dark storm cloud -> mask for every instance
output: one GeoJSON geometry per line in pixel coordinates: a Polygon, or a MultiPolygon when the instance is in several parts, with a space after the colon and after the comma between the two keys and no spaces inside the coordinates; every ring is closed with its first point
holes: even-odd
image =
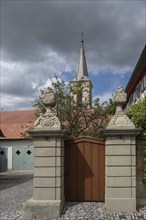
{"type": "Polygon", "coordinates": [[[26,102],[37,96],[40,88],[48,83],[47,79],[55,74],[60,75],[64,72],[75,73],[80,44],[81,33],[84,32],[85,45],[88,67],[88,71],[98,74],[100,69],[109,68],[120,74],[128,69],[133,69],[144,46],[145,42],[145,6],[144,1],[71,1],[28,1],[23,0],[17,1],[14,0],[10,1],[1,1],[1,23],[2,73],[1,79],[2,83],[2,92],[4,103],[9,108],[23,107],[27,106],[26,102]]]}
{"type": "Polygon", "coordinates": [[[72,55],[76,54],[78,49],[80,36],[82,31],[85,33],[85,39],[87,43],[87,48],[89,56],[89,62],[96,62],[100,64],[104,63],[118,65],[132,65],[135,61],[134,54],[138,55],[145,43],[144,34],[144,1],[123,1],[116,2],[114,1],[95,1],[91,2],[81,1],[60,1],[6,1],[2,3],[2,46],[5,56],[15,60],[26,60],[30,62],[35,60],[36,62],[43,58],[43,56],[47,50],[53,50],[72,59],[72,55]]]}

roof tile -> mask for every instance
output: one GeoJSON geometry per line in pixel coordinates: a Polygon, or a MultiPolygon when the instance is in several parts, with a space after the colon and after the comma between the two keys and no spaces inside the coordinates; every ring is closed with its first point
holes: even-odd
{"type": "Polygon", "coordinates": [[[36,119],[36,111],[34,110],[22,110],[20,111],[4,111],[0,112],[0,128],[3,135],[0,139],[23,139],[27,137],[28,137],[27,131],[33,128],[35,119],[36,119]]]}

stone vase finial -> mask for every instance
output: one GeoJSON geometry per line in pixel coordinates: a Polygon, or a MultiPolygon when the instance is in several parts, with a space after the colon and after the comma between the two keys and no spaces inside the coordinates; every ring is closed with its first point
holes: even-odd
{"type": "Polygon", "coordinates": [[[120,114],[118,113],[122,114],[123,113],[124,115],[123,106],[126,102],[127,98],[127,95],[124,91],[123,87],[121,86],[119,86],[117,92],[113,94],[113,96],[114,102],[116,106],[116,113],[114,114],[120,114]]]}
{"type": "Polygon", "coordinates": [[[47,89],[42,90],[42,94],[41,99],[44,106],[47,112],[47,110],[50,110],[50,112],[52,108],[55,107],[56,104],[55,99],[55,95],[53,91],[49,86],[47,89]]]}
{"type": "Polygon", "coordinates": [[[135,128],[134,124],[130,121],[130,119],[126,116],[124,112],[123,107],[127,100],[127,95],[124,91],[123,87],[121,86],[119,86],[116,93],[113,94],[113,99],[116,106],[116,110],[115,114],[110,121],[107,127],[108,130],[108,128],[113,129],[118,127],[119,128],[124,128],[126,127],[135,128]]]}
{"type": "Polygon", "coordinates": [[[56,113],[52,112],[52,108],[55,107],[56,104],[55,99],[55,95],[53,91],[49,86],[48,88],[43,90],[42,93],[41,100],[44,107],[46,111],[44,112],[46,113],[40,113],[39,117],[36,120],[34,124],[34,127],[37,128],[57,128],[55,129],[59,128],[60,130],[60,122],[57,116],[56,117],[56,113]]]}

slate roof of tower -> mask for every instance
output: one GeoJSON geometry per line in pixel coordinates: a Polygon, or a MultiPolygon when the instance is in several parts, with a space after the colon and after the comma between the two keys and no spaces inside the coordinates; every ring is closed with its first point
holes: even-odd
{"type": "Polygon", "coordinates": [[[78,63],[76,75],[76,79],[78,80],[82,79],[85,80],[89,80],[88,77],[88,72],[87,68],[86,59],[84,47],[84,43],[83,39],[81,40],[80,53],[78,63]]]}

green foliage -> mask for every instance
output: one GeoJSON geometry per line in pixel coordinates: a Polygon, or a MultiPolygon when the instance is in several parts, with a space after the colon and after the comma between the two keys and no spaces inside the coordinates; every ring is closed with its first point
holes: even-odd
{"type": "Polygon", "coordinates": [[[106,102],[107,108],[107,112],[112,115],[114,115],[116,110],[116,106],[113,100],[113,99],[110,98],[108,102],[106,102]]]}
{"type": "Polygon", "coordinates": [[[126,114],[128,114],[126,115],[130,118],[137,128],[142,128],[142,135],[145,136],[146,136],[146,96],[144,99],[139,101],[139,102],[132,105],[126,114]]]}
{"type": "MultiPolygon", "coordinates": [[[[137,128],[142,128],[142,130],[141,135],[145,137],[146,137],[146,96],[144,99],[139,101],[139,102],[132,105],[126,114],[127,114],[129,118],[130,118],[137,128]]],[[[145,150],[144,167],[144,181],[146,184],[146,147],[145,145],[145,150]]]]}
{"type": "Polygon", "coordinates": [[[145,147],[145,151],[144,164],[144,183],[146,183],[146,145],[145,147]]]}
{"type": "MultiPolygon", "coordinates": [[[[59,119],[60,120],[62,129],[66,131],[65,132],[66,139],[74,138],[75,137],[84,136],[101,137],[101,130],[105,128],[109,120],[109,108],[103,107],[103,106],[99,104],[99,100],[98,98],[94,100],[93,99],[94,107],[95,108],[89,108],[89,106],[81,101],[83,92],[85,92],[85,88],[82,85],[82,81],[78,81],[72,86],[69,84],[64,83],[66,82],[59,80],[56,76],[56,81],[52,83],[53,90],[56,97],[56,106],[54,110],[56,112],[59,119]]],[[[45,112],[44,107],[41,101],[41,97],[40,97],[34,101],[34,107],[38,109],[41,112],[45,112]]]]}

